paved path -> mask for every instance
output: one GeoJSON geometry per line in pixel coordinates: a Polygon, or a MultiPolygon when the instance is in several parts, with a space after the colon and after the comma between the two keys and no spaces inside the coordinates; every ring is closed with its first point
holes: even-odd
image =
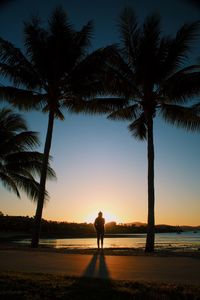
{"type": "Polygon", "coordinates": [[[115,256],[93,255],[69,254],[54,252],[7,250],[0,250],[0,271],[12,271],[35,272],[64,274],[70,276],[84,276],[115,279],[122,280],[137,280],[154,281],[195,284],[200,285],[200,258],[182,257],[167,257],[145,256],[115,256]]]}

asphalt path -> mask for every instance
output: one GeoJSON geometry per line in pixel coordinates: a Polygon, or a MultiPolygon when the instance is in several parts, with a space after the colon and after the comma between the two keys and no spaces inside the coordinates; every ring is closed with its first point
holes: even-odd
{"type": "Polygon", "coordinates": [[[69,254],[56,252],[32,251],[6,250],[0,250],[0,272],[32,272],[43,273],[64,274],[68,276],[91,277],[122,280],[143,281],[151,281],[190,284],[200,285],[200,259],[197,257],[171,257],[149,256],[109,256],[101,254],[88,255],[82,254],[69,254]]]}

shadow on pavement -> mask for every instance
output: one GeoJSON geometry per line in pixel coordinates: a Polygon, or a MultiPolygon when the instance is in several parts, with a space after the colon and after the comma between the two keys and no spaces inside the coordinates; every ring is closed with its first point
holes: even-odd
{"type": "Polygon", "coordinates": [[[98,278],[109,279],[109,271],[107,267],[106,260],[106,258],[102,252],[100,253],[98,253],[94,254],[91,260],[83,274],[82,277],[93,277],[98,278]]]}

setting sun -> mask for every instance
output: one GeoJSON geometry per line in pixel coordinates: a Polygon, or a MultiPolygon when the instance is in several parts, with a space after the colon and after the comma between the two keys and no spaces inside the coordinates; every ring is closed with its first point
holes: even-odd
{"type": "MultiPolygon", "coordinates": [[[[107,223],[112,222],[120,223],[120,222],[119,218],[115,215],[112,214],[108,212],[103,212],[103,218],[105,218],[105,222],[107,223]]],[[[87,223],[94,223],[94,221],[97,217],[98,216],[98,212],[94,212],[92,213],[87,216],[86,217],[85,219],[87,223]]]]}

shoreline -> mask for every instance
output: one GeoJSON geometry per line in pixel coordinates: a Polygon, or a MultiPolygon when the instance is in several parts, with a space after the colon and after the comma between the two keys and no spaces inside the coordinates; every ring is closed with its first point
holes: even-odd
{"type": "MultiPolygon", "coordinates": [[[[77,234],[68,235],[62,234],[50,234],[42,233],[40,239],[83,239],[96,238],[96,234],[83,234],[85,235],[77,234]]],[[[31,238],[31,234],[30,233],[16,232],[0,232],[0,243],[2,239],[3,240],[8,240],[10,241],[14,239],[27,239],[31,238]]],[[[103,236],[105,236],[105,238],[122,238],[133,237],[131,238],[145,237],[146,235],[146,233],[129,233],[121,234],[115,233],[117,234],[111,234],[107,233],[103,236]]]]}
{"type": "Polygon", "coordinates": [[[103,251],[98,251],[97,248],[72,248],[66,247],[60,248],[56,248],[52,246],[45,246],[41,245],[37,248],[31,248],[30,245],[11,243],[13,242],[0,242],[0,253],[7,250],[32,252],[48,252],[55,253],[72,254],[93,255],[99,253],[108,256],[145,256],[168,257],[194,257],[200,260],[200,250],[197,249],[196,251],[182,248],[166,249],[167,248],[157,249],[155,247],[155,251],[151,253],[146,253],[143,248],[132,248],[134,247],[127,248],[123,247],[119,248],[120,247],[110,248],[104,248],[103,251]]]}
{"type": "MultiPolygon", "coordinates": [[[[84,245],[77,245],[72,243],[71,245],[64,244],[56,247],[56,244],[51,243],[47,244],[41,240],[41,243],[37,249],[32,249],[30,246],[31,233],[19,232],[14,231],[6,232],[0,231],[0,250],[17,250],[51,252],[75,254],[87,254],[89,255],[97,253],[96,245],[91,244],[90,246],[84,245]]],[[[187,245],[174,245],[170,243],[161,244],[158,242],[155,246],[155,251],[152,253],[145,253],[144,248],[144,244],[142,245],[133,246],[125,245],[121,247],[121,245],[115,245],[115,247],[109,246],[104,249],[104,255],[134,256],[138,255],[145,256],[143,255],[161,256],[190,256],[200,258],[200,244],[195,246],[191,244],[187,245]]],[[[96,235],[77,236],[67,236],[49,235],[43,234],[40,238],[45,240],[62,239],[85,239],[96,238],[96,235]]],[[[145,234],[136,234],[106,234],[104,238],[125,238],[130,237],[134,239],[139,237],[145,239],[145,234]]]]}

